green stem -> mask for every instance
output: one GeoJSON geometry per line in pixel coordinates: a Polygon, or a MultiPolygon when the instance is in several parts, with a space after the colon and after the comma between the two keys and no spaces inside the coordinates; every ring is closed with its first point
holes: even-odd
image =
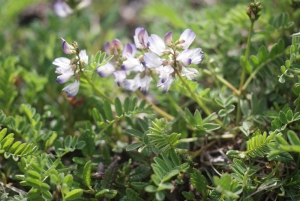
{"type": "MultiPolygon", "coordinates": [[[[222,83],[235,93],[235,94],[240,95],[240,91],[237,89],[230,83],[222,77],[218,75],[214,75],[215,79],[216,78],[222,83]]],[[[201,71],[208,75],[212,75],[211,76],[213,75],[212,72],[206,69],[204,69],[201,71]]]]}
{"type": "Polygon", "coordinates": [[[241,78],[240,83],[240,85],[239,90],[241,94],[242,92],[242,88],[245,81],[246,73],[246,66],[248,62],[249,55],[251,43],[251,39],[253,30],[254,23],[252,20],[251,23],[249,30],[249,34],[248,36],[246,49],[245,56],[245,62],[246,60],[245,66],[243,66],[241,78]]]}
{"type": "Polygon", "coordinates": [[[284,52],[281,53],[272,58],[268,59],[264,62],[259,65],[250,75],[242,87],[243,92],[245,89],[246,91],[246,89],[252,80],[261,69],[268,63],[274,60],[275,59],[276,59],[282,55],[286,53],[284,52]]]}
{"type": "Polygon", "coordinates": [[[103,92],[97,87],[95,85],[86,75],[82,70],[81,76],[82,74],[83,76],[91,86],[94,90],[95,91],[99,94],[98,95],[105,99],[112,104],[114,103],[113,100],[112,100],[103,92]]]}
{"type": "Polygon", "coordinates": [[[241,106],[240,104],[241,96],[243,92],[243,85],[245,81],[246,75],[246,65],[248,64],[249,52],[250,52],[251,40],[252,33],[253,31],[254,21],[251,21],[251,24],[249,30],[249,34],[248,36],[246,49],[245,56],[245,62],[243,67],[242,65],[242,73],[239,87],[239,91],[237,107],[236,124],[237,125],[238,125],[241,118],[241,106]]]}
{"type": "MultiPolygon", "coordinates": [[[[211,112],[198,97],[191,89],[184,79],[181,75],[181,74],[178,69],[175,69],[175,71],[178,76],[187,90],[188,90],[193,98],[201,108],[206,114],[208,117],[211,113],[211,112]]],[[[217,119],[214,120],[220,125],[222,125],[222,122],[217,119]]]]}
{"type": "Polygon", "coordinates": [[[152,109],[162,116],[168,119],[168,120],[172,120],[170,121],[174,120],[174,117],[171,115],[167,113],[158,107],[153,104],[148,100],[147,99],[140,91],[137,91],[136,93],[149,104],[152,106],[152,109]]]}
{"type": "Polygon", "coordinates": [[[178,104],[176,101],[175,102],[173,98],[169,93],[168,91],[167,93],[165,93],[166,96],[168,100],[169,100],[171,104],[181,115],[182,116],[184,117],[185,116],[185,112],[183,110],[178,104]]]}

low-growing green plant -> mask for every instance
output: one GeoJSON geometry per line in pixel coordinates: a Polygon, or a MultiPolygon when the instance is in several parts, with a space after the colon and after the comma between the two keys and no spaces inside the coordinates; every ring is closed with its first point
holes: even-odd
{"type": "Polygon", "coordinates": [[[119,200],[124,201],[159,200],[211,200],[216,201],[247,200],[299,200],[300,126],[300,65],[299,0],[280,0],[272,3],[268,0],[256,1],[219,1],[208,6],[203,2],[194,2],[165,0],[127,4],[119,2],[115,5],[108,1],[103,1],[103,8],[98,8],[98,2],[84,1],[55,1],[53,13],[44,1],[26,1],[14,6],[8,2],[0,0],[3,5],[0,9],[1,14],[10,22],[7,26],[0,21],[1,36],[16,48],[0,43],[0,151],[0,199],[5,201],[46,200],[64,201],[73,200],[119,200]],[[19,25],[14,25],[20,11],[31,3],[41,3],[28,8],[41,8],[36,20],[26,24],[23,18],[32,10],[28,9],[21,14],[19,25]],[[141,13],[136,14],[137,25],[127,13],[142,6],[141,13]],[[71,83],[63,87],[54,83],[55,76],[59,84],[71,83]],[[118,22],[118,9],[124,18],[118,22]],[[42,12],[42,4],[49,10],[42,12]],[[111,28],[118,23],[116,30],[111,28]],[[96,22],[101,16],[101,23],[96,22]],[[132,31],[132,24],[137,27],[132,31]]]}

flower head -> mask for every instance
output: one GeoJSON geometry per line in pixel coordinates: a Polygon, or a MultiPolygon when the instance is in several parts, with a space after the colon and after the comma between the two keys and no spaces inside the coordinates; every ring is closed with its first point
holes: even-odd
{"type": "Polygon", "coordinates": [[[163,93],[166,93],[169,89],[174,80],[174,77],[173,76],[169,76],[167,80],[164,81],[166,82],[162,82],[162,79],[159,80],[157,86],[157,87],[161,87],[163,89],[163,93]]]}
{"type": "Polygon", "coordinates": [[[118,86],[122,86],[121,85],[124,81],[126,78],[126,72],[122,70],[118,71],[113,72],[113,73],[115,77],[115,82],[117,82],[118,86]]]}
{"type": "Polygon", "coordinates": [[[181,75],[184,76],[188,77],[186,78],[190,80],[195,80],[195,78],[199,73],[196,69],[192,68],[188,68],[182,67],[181,71],[181,75]]]}

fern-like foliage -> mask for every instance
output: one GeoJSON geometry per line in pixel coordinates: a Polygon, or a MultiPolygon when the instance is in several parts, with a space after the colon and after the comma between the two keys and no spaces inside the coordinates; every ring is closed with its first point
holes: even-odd
{"type": "Polygon", "coordinates": [[[11,156],[16,160],[18,160],[19,157],[22,157],[35,153],[38,147],[30,143],[23,143],[20,141],[14,142],[14,134],[12,133],[6,135],[7,131],[7,129],[5,128],[0,131],[0,153],[4,153],[4,155],[7,159],[8,158],[11,156]]]}
{"type": "Polygon", "coordinates": [[[256,157],[262,157],[270,151],[268,144],[269,144],[273,141],[276,134],[274,133],[273,133],[268,136],[267,137],[267,133],[265,131],[262,135],[259,130],[254,133],[252,138],[251,139],[247,141],[247,151],[242,153],[253,158],[256,157]]]}
{"type": "Polygon", "coordinates": [[[155,192],[156,194],[156,199],[159,200],[164,200],[165,195],[163,191],[164,190],[169,190],[174,188],[173,184],[169,181],[171,178],[177,175],[181,172],[182,172],[186,171],[189,167],[188,163],[183,163],[181,164],[180,160],[177,154],[174,149],[170,149],[170,157],[168,157],[163,153],[161,153],[160,157],[155,157],[154,159],[155,163],[152,163],[151,166],[154,172],[154,173],[151,177],[151,179],[155,185],[148,185],[145,190],[149,192],[155,192]]]}

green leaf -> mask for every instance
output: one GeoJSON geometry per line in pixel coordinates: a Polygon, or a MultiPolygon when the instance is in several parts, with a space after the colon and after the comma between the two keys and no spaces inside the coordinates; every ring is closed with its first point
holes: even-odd
{"type": "Polygon", "coordinates": [[[7,129],[8,128],[5,128],[1,130],[0,133],[0,143],[6,134],[7,130],[7,129]]]}
{"type": "Polygon", "coordinates": [[[259,64],[259,59],[254,55],[252,55],[251,54],[250,59],[254,67],[257,67],[259,64]]]}
{"type": "Polygon", "coordinates": [[[148,185],[145,189],[146,192],[156,192],[157,191],[157,187],[153,185],[148,185]]]}
{"type": "Polygon", "coordinates": [[[286,114],[282,111],[280,111],[279,116],[279,118],[282,124],[287,124],[288,122],[286,114]]]}
{"type": "Polygon", "coordinates": [[[71,146],[72,142],[72,138],[70,135],[66,137],[64,141],[65,148],[69,149],[71,146]]]}
{"type": "Polygon", "coordinates": [[[202,194],[203,197],[206,193],[207,188],[206,187],[207,183],[206,178],[202,175],[200,171],[196,170],[194,170],[194,172],[190,175],[190,179],[191,183],[196,190],[202,194]]]}
{"type": "Polygon", "coordinates": [[[266,46],[261,46],[258,51],[258,59],[260,62],[261,63],[262,63],[268,59],[268,52],[266,46]]]}
{"type": "Polygon", "coordinates": [[[294,131],[290,130],[288,130],[287,135],[287,136],[289,140],[292,145],[296,145],[300,146],[300,140],[296,133],[294,131]]]}
{"type": "Polygon", "coordinates": [[[286,114],[287,121],[289,122],[293,121],[293,112],[289,109],[286,114]]]}
{"type": "Polygon", "coordinates": [[[65,199],[65,200],[69,201],[67,200],[75,200],[81,197],[83,193],[83,190],[81,189],[75,189],[70,192],[66,194],[65,199]]]}
{"type": "Polygon", "coordinates": [[[93,162],[89,161],[85,164],[83,171],[83,182],[85,185],[85,186],[89,188],[91,185],[91,175],[92,163],[93,162]]]}
{"type": "Polygon", "coordinates": [[[155,193],[155,198],[159,201],[163,201],[165,197],[165,196],[164,192],[160,191],[159,191],[155,193]]]}
{"type": "Polygon", "coordinates": [[[143,199],[142,199],[137,195],[139,194],[132,189],[131,188],[127,188],[126,191],[127,200],[130,201],[143,201],[143,199]]]}
{"type": "Polygon", "coordinates": [[[170,149],[170,156],[172,161],[175,166],[179,166],[180,165],[180,161],[177,154],[174,149],[170,149]]]}
{"type": "Polygon", "coordinates": [[[135,149],[143,145],[143,143],[141,142],[137,142],[132,144],[131,144],[126,147],[126,151],[130,151],[135,149]]]}
{"type": "Polygon", "coordinates": [[[194,200],[195,199],[195,195],[191,192],[183,191],[182,193],[186,200],[194,200]]]}
{"type": "Polygon", "coordinates": [[[115,106],[116,112],[118,116],[122,116],[123,113],[122,106],[120,99],[117,97],[116,97],[114,102],[115,104],[115,106]]]}
{"type": "Polygon", "coordinates": [[[106,117],[109,121],[112,121],[114,118],[110,103],[107,101],[105,101],[103,105],[103,107],[106,117]]]}
{"type": "Polygon", "coordinates": [[[206,130],[207,131],[212,131],[220,128],[220,125],[218,124],[210,123],[207,123],[203,124],[203,126],[206,130]]]}
{"type": "Polygon", "coordinates": [[[128,113],[131,101],[129,97],[127,97],[124,102],[124,112],[127,113],[128,113]]]}
{"type": "Polygon", "coordinates": [[[126,129],[125,132],[134,136],[140,139],[143,139],[144,134],[137,130],[133,129],[126,129]]]}

